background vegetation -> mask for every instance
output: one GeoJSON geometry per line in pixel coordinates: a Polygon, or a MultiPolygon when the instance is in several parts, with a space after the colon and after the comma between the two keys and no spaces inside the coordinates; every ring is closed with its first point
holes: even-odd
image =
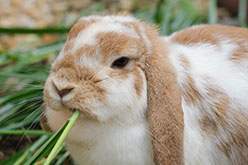
{"type": "MultiPolygon", "coordinates": [[[[48,44],[41,44],[36,46],[31,43],[23,43],[19,46],[4,50],[0,50],[0,155],[1,165],[16,165],[23,164],[29,160],[49,138],[53,134],[41,130],[39,123],[42,108],[43,88],[44,83],[49,72],[50,64],[60,50],[66,38],[66,34],[75,20],[81,16],[100,13],[107,13],[109,9],[105,3],[98,2],[89,6],[77,14],[77,18],[73,20],[71,24],[67,25],[62,21],[58,27],[36,28],[10,27],[0,28],[0,35],[7,35],[12,36],[17,34],[23,36],[27,34],[31,34],[36,35],[39,39],[48,34],[57,39],[48,44]]],[[[206,23],[216,23],[221,22],[217,8],[217,0],[211,0],[206,2],[207,6],[197,6],[195,2],[190,0],[159,0],[154,4],[148,3],[141,7],[137,7],[131,10],[134,16],[145,21],[158,24],[161,30],[161,35],[168,35],[173,32],[195,24],[206,23]]],[[[240,0],[238,23],[241,26],[246,26],[246,12],[247,0],[240,0]]],[[[69,154],[64,148],[53,162],[54,165],[65,164],[69,154]]],[[[50,149],[41,152],[37,159],[39,164],[43,163],[50,149]]],[[[135,4],[140,2],[135,0],[135,4]]]]}

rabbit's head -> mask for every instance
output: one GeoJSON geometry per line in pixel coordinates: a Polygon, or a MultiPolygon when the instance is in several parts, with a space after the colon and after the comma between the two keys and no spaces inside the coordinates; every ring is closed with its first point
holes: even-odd
{"type": "Polygon", "coordinates": [[[145,119],[147,113],[152,138],[154,160],[159,163],[168,162],[179,164],[183,162],[183,116],[181,108],[181,100],[179,90],[176,81],[176,76],[173,67],[166,56],[168,51],[163,42],[159,37],[157,29],[151,25],[139,21],[129,16],[90,16],[81,18],[70,30],[66,44],[53,64],[50,74],[46,82],[44,92],[44,99],[46,107],[55,111],[74,111],[76,108],[82,111],[81,115],[97,122],[119,122],[127,124],[133,123],[145,119]]]}

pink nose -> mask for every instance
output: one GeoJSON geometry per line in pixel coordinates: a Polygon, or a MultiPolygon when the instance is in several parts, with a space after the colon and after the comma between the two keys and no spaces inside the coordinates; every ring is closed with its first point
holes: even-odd
{"type": "Polygon", "coordinates": [[[66,89],[58,90],[57,89],[58,94],[61,98],[71,92],[73,88],[64,88],[66,89]]]}
{"type": "Polygon", "coordinates": [[[72,85],[68,85],[70,84],[64,85],[65,84],[62,85],[59,83],[53,80],[52,83],[52,84],[54,87],[58,95],[62,98],[66,95],[70,93],[74,88],[74,86],[72,85]]]}

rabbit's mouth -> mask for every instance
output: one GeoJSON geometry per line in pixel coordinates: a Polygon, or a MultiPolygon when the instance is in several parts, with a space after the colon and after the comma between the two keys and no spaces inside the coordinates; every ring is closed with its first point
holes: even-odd
{"type": "Polygon", "coordinates": [[[73,113],[77,110],[79,109],[74,108],[70,108],[69,111],[73,113]]]}
{"type": "Polygon", "coordinates": [[[69,108],[69,110],[72,114],[73,113],[77,110],[79,110],[81,113],[80,117],[81,116],[86,117],[86,118],[94,120],[98,120],[97,116],[92,113],[88,108],[81,109],[77,108],[69,108]]]}

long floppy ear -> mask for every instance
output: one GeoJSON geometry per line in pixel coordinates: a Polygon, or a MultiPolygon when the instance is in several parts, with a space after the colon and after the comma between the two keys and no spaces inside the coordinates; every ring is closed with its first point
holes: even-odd
{"type": "Polygon", "coordinates": [[[158,37],[152,41],[152,52],[148,56],[146,60],[145,71],[146,76],[147,80],[148,100],[148,119],[152,138],[153,158],[155,164],[164,165],[173,165],[184,164],[183,143],[183,135],[184,127],[183,114],[181,106],[181,98],[179,88],[177,84],[175,71],[173,66],[166,55],[168,53],[164,41],[158,37]]]}

